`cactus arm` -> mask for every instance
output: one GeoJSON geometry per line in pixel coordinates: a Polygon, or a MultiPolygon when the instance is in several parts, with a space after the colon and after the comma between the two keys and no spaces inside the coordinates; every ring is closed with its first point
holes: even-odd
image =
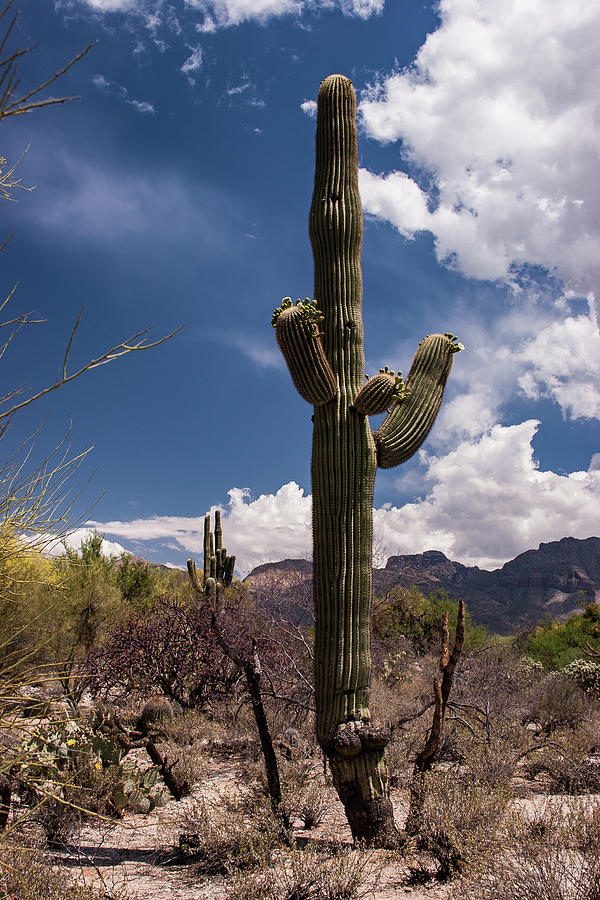
{"type": "Polygon", "coordinates": [[[286,361],[295,386],[302,397],[311,404],[318,406],[330,401],[337,394],[337,380],[324,352],[319,325],[323,321],[323,317],[315,302],[307,299],[292,306],[291,298],[284,298],[281,307],[275,310],[272,323],[276,330],[277,341],[286,361]]]}
{"type": "Polygon", "coordinates": [[[407,396],[407,389],[399,372],[397,376],[385,366],[376,377],[368,380],[356,396],[353,405],[355,410],[361,415],[373,415],[384,412],[390,407],[393,402],[399,402],[407,396]]]}
{"type": "Polygon", "coordinates": [[[203,594],[204,587],[198,575],[197,568],[194,560],[190,558],[187,562],[188,576],[189,574],[190,581],[195,592],[199,594],[203,594]]]}
{"type": "Polygon", "coordinates": [[[463,348],[451,334],[430,335],[422,341],[415,355],[406,384],[406,396],[395,404],[374,436],[377,449],[377,463],[380,468],[391,468],[409,459],[419,448],[425,440],[434,422],[441,404],[445,385],[453,363],[454,354],[463,348]]]}

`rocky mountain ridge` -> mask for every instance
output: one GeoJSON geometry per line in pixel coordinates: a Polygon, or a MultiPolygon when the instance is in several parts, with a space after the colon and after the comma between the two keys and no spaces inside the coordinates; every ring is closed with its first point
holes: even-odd
{"type": "MultiPolygon", "coordinates": [[[[566,537],[561,540],[540,544],[537,550],[527,550],[494,571],[470,567],[448,559],[441,551],[429,550],[424,553],[389,557],[385,568],[374,569],[375,594],[380,595],[397,585],[404,587],[415,586],[425,594],[441,589],[445,590],[454,598],[463,597],[475,622],[484,624],[497,633],[508,633],[517,628],[534,624],[547,615],[564,618],[577,609],[583,609],[589,602],[600,602],[600,537],[581,539],[566,537]]],[[[304,559],[265,564],[254,569],[247,578],[259,593],[264,594],[268,583],[272,593],[281,575],[289,596],[301,592],[304,602],[311,579],[312,569],[309,561],[304,559]]]]}

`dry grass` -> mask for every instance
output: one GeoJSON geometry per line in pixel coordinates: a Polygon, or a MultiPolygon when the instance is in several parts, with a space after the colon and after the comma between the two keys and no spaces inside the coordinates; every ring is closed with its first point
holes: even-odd
{"type": "Polygon", "coordinates": [[[455,900],[596,900],[600,895],[600,804],[596,798],[593,803],[571,798],[559,803],[547,803],[533,814],[517,810],[512,813],[505,826],[502,851],[481,860],[478,870],[473,878],[458,885],[452,895],[455,900]]]}
{"type": "Polygon", "coordinates": [[[494,783],[480,779],[479,775],[456,768],[444,771],[434,771],[425,776],[426,794],[417,846],[432,854],[439,863],[438,880],[444,880],[497,850],[499,837],[499,829],[512,794],[509,782],[494,783]]]}
{"type": "Polygon", "coordinates": [[[371,854],[332,847],[327,854],[314,849],[286,853],[278,859],[276,868],[268,868],[238,877],[233,884],[228,894],[228,900],[359,900],[368,896],[375,897],[374,884],[377,880],[377,864],[375,854],[371,854]]]}
{"type": "MultiPolygon", "coordinates": [[[[66,870],[57,869],[48,855],[34,848],[12,846],[4,844],[0,848],[0,900],[106,900],[105,890],[99,890],[77,883],[66,870]]],[[[111,892],[111,900],[125,900],[127,895],[111,892]]]]}
{"type": "Polygon", "coordinates": [[[243,799],[222,798],[219,802],[202,801],[188,808],[184,821],[185,831],[179,836],[179,849],[181,854],[193,864],[194,872],[201,876],[225,875],[268,865],[273,849],[282,843],[281,823],[273,816],[269,804],[256,796],[250,802],[247,797],[243,799]]]}

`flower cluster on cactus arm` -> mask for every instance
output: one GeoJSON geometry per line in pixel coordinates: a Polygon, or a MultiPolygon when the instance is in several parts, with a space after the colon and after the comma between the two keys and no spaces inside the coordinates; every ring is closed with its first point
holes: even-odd
{"type": "Polygon", "coordinates": [[[272,326],[276,327],[278,320],[284,310],[289,309],[294,305],[299,308],[302,318],[308,323],[313,324],[314,337],[321,336],[320,326],[324,319],[322,312],[318,307],[317,300],[312,300],[308,297],[303,300],[297,299],[295,305],[290,297],[284,297],[281,303],[281,306],[275,309],[271,322],[272,326]]]}
{"type": "Polygon", "coordinates": [[[452,346],[451,348],[451,352],[459,352],[465,349],[465,345],[461,343],[458,339],[458,337],[450,332],[444,333],[444,335],[450,342],[452,346]]]}
{"type": "MultiPolygon", "coordinates": [[[[400,370],[396,373],[386,365],[384,367],[379,369],[379,374],[389,375],[390,377],[394,379],[394,389],[392,395],[392,401],[399,402],[408,398],[411,392],[409,387],[407,386],[402,377],[402,373],[400,370]]],[[[367,374],[366,379],[368,380],[369,376],[367,374]]]]}

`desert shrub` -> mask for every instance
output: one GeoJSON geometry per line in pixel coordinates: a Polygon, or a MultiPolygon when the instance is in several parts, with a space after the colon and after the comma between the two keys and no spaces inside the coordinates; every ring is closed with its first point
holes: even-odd
{"type": "Polygon", "coordinates": [[[272,813],[269,803],[261,798],[255,797],[252,802],[222,798],[217,804],[204,801],[188,808],[185,824],[187,830],[179,837],[179,852],[192,862],[196,873],[203,876],[224,875],[268,865],[272,851],[282,840],[281,823],[272,813]]]}
{"type": "Polygon", "coordinates": [[[483,782],[476,773],[462,772],[456,768],[452,770],[430,772],[425,777],[425,801],[420,822],[418,838],[419,846],[433,854],[440,864],[438,878],[444,879],[472,863],[498,846],[498,829],[512,794],[508,783],[483,782]]]}
{"type": "MultiPolygon", "coordinates": [[[[54,565],[33,548],[27,549],[23,541],[18,540],[2,520],[1,509],[3,501],[0,493],[0,651],[2,655],[2,681],[17,684],[23,679],[29,678],[31,670],[37,664],[47,661],[48,630],[55,598],[55,591],[60,579],[54,565]]],[[[0,475],[0,492],[3,488],[0,475]]]]}
{"type": "Polygon", "coordinates": [[[414,760],[408,759],[404,742],[401,740],[392,739],[386,749],[386,754],[385,758],[388,774],[390,787],[394,788],[405,783],[409,778],[414,765],[414,760]]]}
{"type": "Polygon", "coordinates": [[[142,610],[149,605],[154,595],[155,587],[153,573],[148,563],[127,553],[123,553],[119,558],[113,560],[112,567],[113,578],[120,595],[121,600],[125,608],[142,610]]]}
{"type": "Polygon", "coordinates": [[[570,801],[559,805],[547,804],[532,814],[517,810],[508,818],[503,839],[503,853],[489,855],[480,861],[479,869],[471,878],[459,884],[452,896],[453,900],[568,900],[595,900],[600,894],[600,809],[597,802],[592,805],[570,801]]]}
{"type": "Polygon", "coordinates": [[[564,622],[552,619],[537,626],[526,642],[525,651],[527,655],[541,662],[545,668],[555,670],[561,669],[576,659],[584,657],[588,646],[600,651],[600,607],[595,603],[589,603],[583,613],[573,614],[564,622]]]}
{"type": "Polygon", "coordinates": [[[531,691],[529,708],[525,712],[524,717],[525,721],[538,723],[546,734],[551,734],[558,729],[566,727],[574,729],[588,716],[594,706],[592,699],[587,696],[574,679],[558,672],[551,672],[541,679],[531,691]]]}
{"type": "Polygon", "coordinates": [[[433,710],[432,678],[439,673],[439,657],[427,656],[415,661],[401,684],[390,684],[389,680],[380,678],[374,681],[372,692],[372,705],[381,717],[382,723],[391,729],[391,739],[386,749],[386,764],[391,788],[403,784],[409,780],[414,767],[415,758],[422,749],[431,725],[433,710]]]}
{"type": "Polygon", "coordinates": [[[291,804],[292,812],[298,816],[303,822],[304,828],[310,829],[321,824],[332,807],[333,803],[332,798],[327,795],[323,785],[315,781],[304,784],[299,796],[291,804]]]}
{"type": "MultiPolygon", "coordinates": [[[[38,850],[21,846],[17,847],[6,843],[0,846],[0,900],[66,900],[103,900],[106,896],[104,890],[98,890],[76,883],[67,871],[56,867],[53,860],[38,850]]],[[[112,892],[111,897],[115,900],[125,900],[125,896],[112,892]]]]}
{"type": "MultiPolygon", "coordinates": [[[[442,621],[444,613],[448,612],[448,622],[450,633],[455,633],[458,611],[458,601],[451,598],[445,589],[432,592],[426,597],[415,587],[408,588],[393,586],[386,593],[375,600],[375,611],[373,623],[375,642],[379,641],[395,652],[402,637],[406,638],[410,647],[420,655],[439,648],[442,634],[442,621]]],[[[467,650],[479,649],[489,641],[489,634],[483,626],[474,625],[467,609],[465,616],[465,646],[467,650]]]]}
{"type": "Polygon", "coordinates": [[[164,740],[185,755],[187,746],[190,750],[190,755],[198,758],[215,756],[228,757],[235,756],[249,761],[258,759],[260,755],[260,746],[256,732],[256,725],[246,706],[239,707],[233,716],[225,704],[212,704],[209,710],[204,712],[195,709],[185,710],[164,727],[164,740]]]}
{"type": "Polygon", "coordinates": [[[560,674],[563,676],[573,680],[583,691],[596,699],[600,699],[600,663],[587,659],[575,659],[561,670],[560,674]]]}
{"type": "Polygon", "coordinates": [[[278,867],[240,876],[234,881],[228,895],[229,900],[354,900],[373,895],[373,889],[377,879],[375,857],[363,851],[347,851],[334,848],[334,852],[327,854],[314,849],[290,852],[278,860],[278,867]]]}
{"type": "Polygon", "coordinates": [[[50,628],[48,644],[49,659],[57,664],[57,669],[65,695],[72,698],[74,706],[79,701],[84,689],[81,680],[76,677],[79,664],[118,615],[120,596],[114,580],[111,560],[102,555],[102,537],[95,532],[83,541],[78,551],[65,546],[65,554],[55,562],[61,579],[53,606],[54,621],[50,628]]]}
{"type": "Polygon", "coordinates": [[[508,734],[496,733],[492,742],[488,743],[469,742],[469,734],[462,735],[460,755],[461,766],[475,782],[479,781],[484,784],[496,784],[507,785],[514,776],[520,754],[515,746],[513,734],[511,730],[508,734]]]}
{"type": "Polygon", "coordinates": [[[598,723],[593,721],[582,725],[578,730],[564,734],[554,735],[552,741],[530,757],[525,767],[526,774],[534,778],[542,777],[548,790],[554,793],[563,793],[574,794],[600,791],[600,766],[593,756],[598,750],[598,723]]]}
{"type": "MultiPolygon", "coordinates": [[[[296,818],[302,821],[304,828],[309,829],[321,824],[337,798],[331,786],[327,784],[323,774],[323,769],[318,760],[308,759],[289,759],[285,757],[278,757],[279,774],[281,783],[283,808],[289,821],[296,818]]],[[[260,759],[246,761],[242,767],[243,779],[248,786],[250,802],[254,802],[252,798],[259,797],[262,803],[270,796],[264,767],[260,759]]]]}
{"type": "Polygon", "coordinates": [[[480,739],[493,743],[496,735],[502,734],[505,740],[511,730],[514,734],[514,739],[517,745],[520,739],[518,735],[522,727],[523,709],[528,702],[536,677],[525,671],[510,649],[497,644],[478,654],[466,654],[454,687],[451,702],[457,720],[465,721],[475,732],[480,739]]]}
{"type": "Polygon", "coordinates": [[[304,828],[309,829],[321,824],[335,801],[335,797],[326,783],[322,773],[322,767],[316,767],[312,761],[302,760],[281,760],[280,765],[280,775],[282,779],[282,787],[284,803],[290,818],[297,817],[302,821],[304,828]]]}
{"type": "MultiPolygon", "coordinates": [[[[52,848],[62,846],[70,842],[79,831],[82,823],[83,814],[80,808],[72,805],[53,795],[47,797],[41,805],[36,805],[28,818],[28,827],[37,825],[43,837],[43,843],[52,848]]],[[[60,793],[64,795],[65,791],[61,788],[60,793]]]]}
{"type": "Polygon", "coordinates": [[[85,679],[94,695],[106,694],[110,690],[119,689],[124,693],[133,690],[147,694],[159,691],[185,708],[206,706],[213,695],[231,695],[239,679],[239,672],[219,647],[210,627],[210,611],[204,606],[187,606],[177,601],[163,598],[156,601],[148,613],[130,618],[114,627],[101,648],[94,649],[89,655],[85,669],[85,679]]]}

